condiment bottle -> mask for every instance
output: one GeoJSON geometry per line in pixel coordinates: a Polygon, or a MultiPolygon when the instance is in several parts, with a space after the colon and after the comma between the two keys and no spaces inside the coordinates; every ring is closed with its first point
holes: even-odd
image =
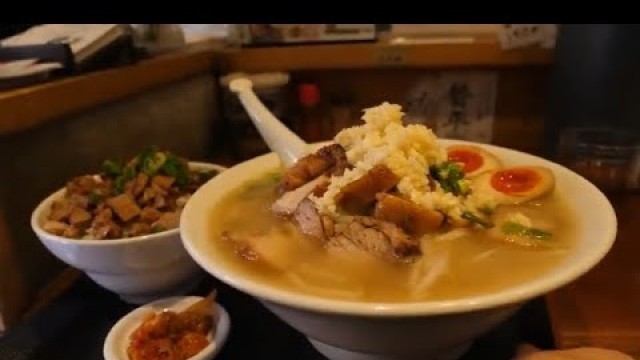
{"type": "Polygon", "coordinates": [[[303,83],[299,85],[298,90],[299,101],[301,106],[301,112],[302,134],[300,134],[307,142],[314,142],[322,140],[324,138],[322,110],[320,104],[320,90],[316,83],[303,83]]]}
{"type": "Polygon", "coordinates": [[[344,93],[346,94],[336,94],[331,97],[331,123],[332,127],[330,130],[333,136],[342,130],[353,125],[354,121],[353,106],[353,95],[344,93]]]}

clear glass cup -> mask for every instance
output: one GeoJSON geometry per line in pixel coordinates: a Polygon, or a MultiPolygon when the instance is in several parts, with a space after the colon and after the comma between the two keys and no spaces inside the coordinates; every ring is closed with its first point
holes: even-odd
{"type": "Polygon", "coordinates": [[[561,134],[559,146],[559,161],[565,165],[583,176],[604,191],[609,192],[636,190],[640,189],[640,143],[637,135],[627,130],[604,127],[599,128],[573,128],[567,129],[561,134]]]}

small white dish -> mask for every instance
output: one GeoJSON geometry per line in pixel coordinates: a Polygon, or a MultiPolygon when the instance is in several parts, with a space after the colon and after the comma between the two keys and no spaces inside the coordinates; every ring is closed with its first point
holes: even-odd
{"type": "MultiPolygon", "coordinates": [[[[133,332],[142,322],[150,312],[159,312],[165,309],[172,310],[178,312],[183,310],[203,298],[196,296],[178,296],[155,301],[137,308],[123,317],[112,327],[105,340],[103,350],[103,355],[106,360],[129,360],[127,353],[127,348],[130,342],[130,337],[133,332]]],[[[219,304],[214,302],[219,314],[218,320],[215,329],[215,336],[209,335],[210,344],[197,354],[188,360],[209,360],[214,358],[224,345],[228,336],[230,328],[230,319],[228,314],[224,308],[219,304]]]]}

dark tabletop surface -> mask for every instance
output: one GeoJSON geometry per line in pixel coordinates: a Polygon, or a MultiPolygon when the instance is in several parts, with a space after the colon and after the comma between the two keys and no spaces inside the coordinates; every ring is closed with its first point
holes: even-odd
{"type": "MultiPolygon", "coordinates": [[[[28,317],[0,338],[0,360],[54,360],[63,359],[94,360],[103,359],[102,350],[105,337],[112,326],[124,315],[136,307],[120,300],[118,296],[101,288],[86,277],[82,277],[71,289],[34,314],[28,317]]],[[[218,291],[217,301],[228,311],[231,321],[231,331],[227,342],[215,359],[252,359],[256,358],[325,360],[304,337],[267,310],[257,301],[207,276],[192,294],[202,296],[215,287],[218,291]]],[[[473,346],[461,360],[506,360],[512,357],[515,347],[522,342],[527,342],[542,348],[550,348],[552,344],[544,300],[536,299],[527,304],[514,316],[475,342],[473,346]]]]}

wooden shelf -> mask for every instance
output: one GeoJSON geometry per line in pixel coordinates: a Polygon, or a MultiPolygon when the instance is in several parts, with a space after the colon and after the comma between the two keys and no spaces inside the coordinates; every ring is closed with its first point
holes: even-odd
{"type": "Polygon", "coordinates": [[[107,103],[204,72],[213,72],[216,62],[221,63],[223,72],[240,71],[246,72],[349,69],[410,68],[441,68],[480,67],[503,68],[529,66],[546,66],[553,62],[553,51],[535,47],[503,51],[494,36],[474,36],[472,42],[391,45],[387,43],[360,43],[229,49],[222,49],[219,45],[207,44],[191,47],[179,52],[143,61],[137,64],[63,79],[0,93],[0,136],[28,129],[50,120],[107,103]]]}
{"type": "Polygon", "coordinates": [[[177,81],[199,73],[212,72],[219,50],[209,46],[194,46],[178,52],[142,61],[136,64],[62,79],[33,86],[0,92],[0,113],[4,114],[0,120],[0,135],[8,134],[28,129],[50,120],[72,113],[130,96],[151,88],[177,81]]]}
{"type": "Polygon", "coordinates": [[[370,43],[314,45],[234,49],[226,51],[224,62],[225,71],[243,71],[247,72],[272,71],[315,70],[391,67],[408,68],[422,67],[435,68],[468,67],[483,67],[542,66],[552,64],[554,51],[537,47],[509,50],[502,50],[496,38],[492,36],[475,36],[473,42],[436,42],[429,44],[404,44],[370,43]]]}

